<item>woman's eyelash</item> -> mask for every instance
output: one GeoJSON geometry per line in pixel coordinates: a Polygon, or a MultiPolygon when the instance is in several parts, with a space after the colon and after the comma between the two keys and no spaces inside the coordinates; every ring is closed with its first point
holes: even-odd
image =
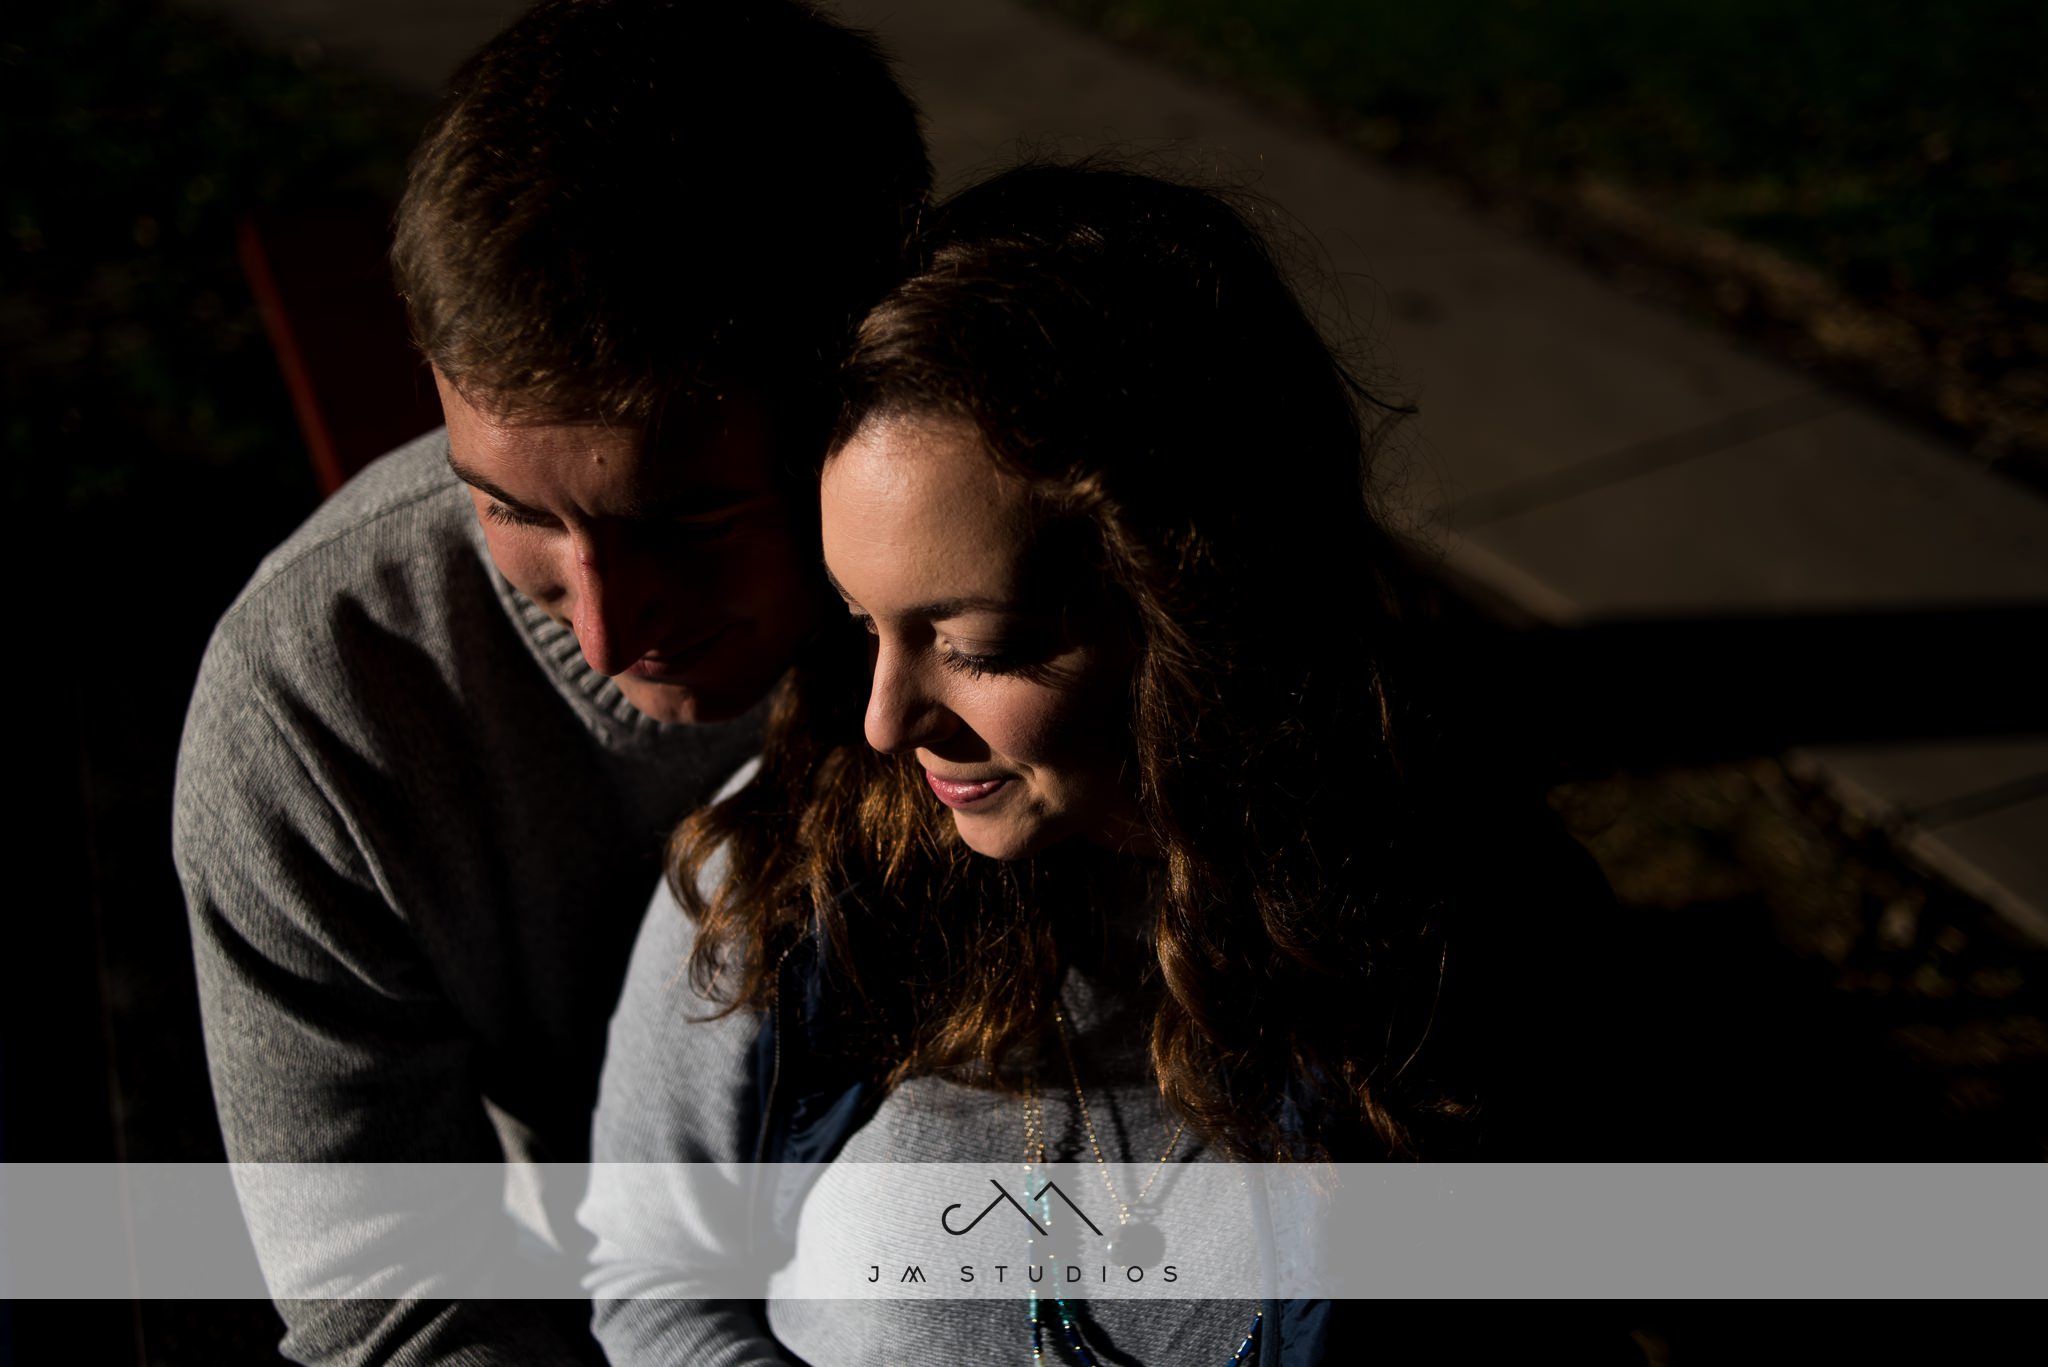
{"type": "MultiPolygon", "coordinates": [[[[972,679],[979,679],[992,676],[1012,676],[1035,678],[1040,667],[1031,657],[1021,652],[1010,651],[977,653],[958,650],[949,646],[938,651],[938,663],[945,669],[972,679]]],[[[848,615],[849,622],[872,638],[880,635],[875,619],[866,614],[855,612],[848,615]]]]}
{"type": "Polygon", "coordinates": [[[993,675],[1008,675],[1021,672],[1027,665],[1021,657],[1004,654],[974,654],[948,649],[940,654],[940,662],[945,669],[977,679],[993,675]]]}

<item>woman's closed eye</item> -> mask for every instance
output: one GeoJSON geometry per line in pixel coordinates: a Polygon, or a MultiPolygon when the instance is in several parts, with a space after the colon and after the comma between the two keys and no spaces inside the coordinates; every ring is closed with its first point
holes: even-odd
{"type": "MultiPolygon", "coordinates": [[[[937,661],[946,670],[973,679],[992,677],[1020,677],[1032,682],[1041,682],[1058,677],[1059,671],[1050,664],[1050,656],[1055,652],[1033,643],[957,643],[944,639],[943,634],[933,637],[937,661]]],[[[868,636],[879,638],[881,632],[873,616],[860,612],[850,612],[847,619],[868,636]]]]}
{"type": "Polygon", "coordinates": [[[1018,679],[1033,684],[1060,683],[1071,670],[1062,662],[1070,652],[1070,643],[1055,631],[1020,626],[1017,634],[1009,634],[997,639],[948,638],[943,632],[938,636],[939,663],[947,670],[969,678],[1001,677],[1018,679]]]}
{"type": "Polygon", "coordinates": [[[945,669],[977,679],[989,676],[1027,675],[1038,664],[1025,654],[1012,651],[969,652],[948,645],[941,651],[940,662],[945,669]]]}

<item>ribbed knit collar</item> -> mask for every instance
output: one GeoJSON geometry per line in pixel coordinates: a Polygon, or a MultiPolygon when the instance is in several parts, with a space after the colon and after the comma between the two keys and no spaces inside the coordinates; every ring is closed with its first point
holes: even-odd
{"type": "Polygon", "coordinates": [[[505,611],[553,683],[589,727],[609,747],[635,750],[659,744],[665,738],[692,729],[685,725],[664,723],[650,718],[633,706],[614,681],[590,667],[572,630],[552,619],[541,607],[515,588],[496,566],[481,528],[473,517],[466,520],[469,537],[505,611]]]}
{"type": "Polygon", "coordinates": [[[645,716],[624,695],[614,680],[597,672],[588,663],[573,632],[511,586],[500,574],[501,594],[510,595],[508,605],[536,653],[562,683],[605,723],[635,740],[654,737],[669,729],[669,725],[645,716]]]}

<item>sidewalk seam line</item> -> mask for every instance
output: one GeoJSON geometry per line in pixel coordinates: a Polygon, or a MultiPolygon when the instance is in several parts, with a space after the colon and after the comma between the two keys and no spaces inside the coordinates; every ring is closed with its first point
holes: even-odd
{"type": "Polygon", "coordinates": [[[1907,809],[1902,814],[1905,820],[1930,830],[1978,817],[2005,807],[2014,806],[2048,795],[2048,771],[2029,775],[1976,792],[1931,803],[1919,809],[1907,809]]]}
{"type": "Polygon", "coordinates": [[[1462,531],[1659,471],[1819,419],[1842,408],[1834,397],[1821,391],[1805,391],[1671,433],[1662,434],[1456,504],[1446,515],[1451,528],[1462,531]]]}

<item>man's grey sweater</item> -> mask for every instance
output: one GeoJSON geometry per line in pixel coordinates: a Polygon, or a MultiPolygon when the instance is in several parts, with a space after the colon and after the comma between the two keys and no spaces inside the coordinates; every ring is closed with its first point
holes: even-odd
{"type": "MultiPolygon", "coordinates": [[[[188,900],[213,1085],[228,1153],[234,1161],[494,1163],[509,1155],[567,1162],[584,1158],[606,1026],[668,831],[752,750],[756,722],[670,727],[645,718],[583,661],[573,635],[516,593],[494,569],[439,431],[384,457],[337,494],[265,562],[221,622],[205,656],[179,757],[173,848],[188,900]]],[[[301,1361],[580,1362],[596,1358],[578,1306],[328,1301],[280,1302],[290,1328],[284,1351],[301,1361]]],[[[323,1284],[365,1252],[360,1228],[282,1229],[252,1214],[252,1230],[275,1294],[323,1284]]],[[[399,1222],[490,1224],[510,1248],[515,1233],[498,1189],[449,1181],[434,1188],[441,1209],[401,1212],[399,1222]]]]}

